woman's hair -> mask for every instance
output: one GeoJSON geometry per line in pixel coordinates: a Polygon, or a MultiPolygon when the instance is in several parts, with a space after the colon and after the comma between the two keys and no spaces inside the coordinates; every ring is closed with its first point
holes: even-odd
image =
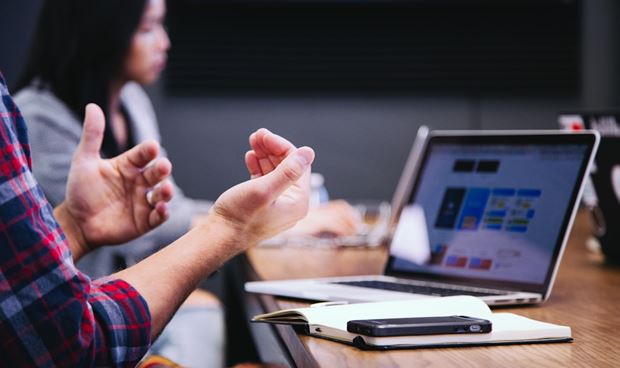
{"type": "Polygon", "coordinates": [[[141,21],[147,0],[46,0],[41,11],[29,57],[24,71],[16,89],[23,88],[36,82],[38,88],[49,88],[61,100],[83,121],[85,105],[92,102],[98,104],[103,110],[107,120],[102,151],[110,156],[119,153],[119,148],[112,134],[109,111],[109,99],[111,82],[120,76],[124,63],[129,51],[132,37],[141,21]]]}

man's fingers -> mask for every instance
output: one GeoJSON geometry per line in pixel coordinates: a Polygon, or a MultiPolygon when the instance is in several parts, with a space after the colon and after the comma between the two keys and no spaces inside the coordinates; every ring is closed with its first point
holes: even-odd
{"type": "Polygon", "coordinates": [[[291,142],[280,136],[267,131],[269,133],[264,135],[262,140],[263,146],[266,152],[271,156],[285,156],[289,153],[296,148],[291,142]]]}
{"type": "Polygon", "coordinates": [[[122,167],[128,169],[141,169],[147,166],[150,162],[156,158],[159,153],[159,144],[155,141],[147,141],[139,144],[122,154],[116,157],[122,167]]]}
{"type": "Polygon", "coordinates": [[[250,147],[255,151],[258,158],[264,158],[268,156],[264,149],[263,144],[263,139],[264,135],[271,132],[264,128],[261,128],[255,132],[251,134],[250,139],[250,147]]]}
{"type": "Polygon", "coordinates": [[[297,182],[310,168],[315,156],[314,151],[308,147],[302,147],[293,152],[270,174],[263,176],[264,179],[267,183],[269,192],[276,198],[283,192],[293,184],[297,182]]]}
{"type": "Polygon", "coordinates": [[[290,152],[296,148],[292,143],[280,136],[275,134],[264,128],[261,128],[250,136],[250,144],[255,153],[262,172],[264,175],[274,170],[290,152]]]}
{"type": "Polygon", "coordinates": [[[289,141],[284,138],[265,129],[265,133],[262,137],[262,145],[263,149],[266,153],[272,165],[275,167],[279,165],[289,153],[293,151],[296,147],[289,141]]]}
{"type": "Polygon", "coordinates": [[[155,186],[170,175],[172,170],[172,165],[170,161],[166,158],[159,159],[153,164],[149,166],[143,171],[143,175],[147,183],[147,185],[152,187],[155,186]]]}
{"type": "Polygon", "coordinates": [[[253,179],[255,178],[263,175],[263,173],[260,167],[258,160],[254,151],[248,151],[245,155],[245,163],[251,178],[253,179]]]}
{"type": "Polygon", "coordinates": [[[265,157],[264,151],[263,153],[262,151],[262,147],[259,145],[258,140],[259,132],[257,131],[250,135],[249,140],[250,147],[254,150],[258,158],[259,157],[265,157]]]}
{"type": "Polygon", "coordinates": [[[105,117],[103,112],[99,106],[91,103],[86,106],[85,111],[85,115],[82,134],[78,148],[76,152],[76,156],[81,157],[100,157],[100,151],[104,135],[105,121],[105,117]]]}
{"type": "Polygon", "coordinates": [[[171,181],[165,181],[153,189],[147,197],[147,202],[153,206],[156,207],[159,202],[168,202],[172,199],[173,195],[173,187],[171,181]]]}
{"type": "Polygon", "coordinates": [[[276,167],[270,158],[267,157],[258,159],[259,164],[262,172],[265,174],[272,172],[276,167]]]}
{"type": "Polygon", "coordinates": [[[172,199],[173,193],[173,187],[171,182],[167,181],[162,183],[146,195],[145,199],[152,208],[148,215],[148,224],[151,229],[157,227],[169,218],[168,202],[172,199]]]}
{"type": "Polygon", "coordinates": [[[149,225],[151,229],[156,227],[160,225],[164,222],[169,218],[169,213],[168,209],[167,204],[163,202],[158,202],[153,210],[149,214],[149,225]]]}
{"type": "Polygon", "coordinates": [[[271,155],[266,149],[263,142],[265,135],[272,134],[270,131],[262,127],[250,136],[250,145],[254,152],[262,174],[266,174],[274,170],[279,162],[273,162],[271,155]]]}

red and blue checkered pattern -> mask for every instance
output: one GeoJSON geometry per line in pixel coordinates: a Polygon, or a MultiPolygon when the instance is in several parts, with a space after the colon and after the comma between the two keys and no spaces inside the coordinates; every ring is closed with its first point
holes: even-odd
{"type": "Polygon", "coordinates": [[[31,172],[31,161],[25,122],[9,94],[4,80],[0,74],[0,94],[2,98],[0,105],[0,151],[0,366],[14,367],[33,366],[39,367],[118,366],[135,366],[147,351],[150,343],[151,318],[145,300],[126,282],[109,278],[92,281],[75,267],[64,233],[55,219],[51,208],[31,172]]]}

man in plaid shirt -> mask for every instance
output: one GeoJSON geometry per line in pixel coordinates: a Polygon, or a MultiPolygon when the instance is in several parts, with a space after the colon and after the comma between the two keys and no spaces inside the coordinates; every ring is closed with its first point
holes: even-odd
{"type": "Polygon", "coordinates": [[[105,121],[103,114],[95,104],[87,106],[82,139],[73,160],[68,182],[66,200],[55,209],[51,208],[32,175],[26,125],[8,92],[4,79],[0,75],[0,218],[0,366],[134,366],[143,356],[150,345],[183,301],[196,287],[199,281],[214,271],[231,257],[293,225],[305,215],[308,206],[310,166],[315,153],[308,147],[297,148],[283,138],[262,128],[250,136],[251,149],[244,158],[252,179],[229,189],[216,201],[207,220],[167,247],[136,265],[106,278],[92,281],[74,267],[74,261],[99,245],[125,242],[146,232],[162,223],[168,216],[166,203],[172,197],[171,184],[165,180],[172,169],[168,159],[156,159],[159,148],[155,142],[146,142],[113,159],[103,160],[99,154],[105,121]]]}

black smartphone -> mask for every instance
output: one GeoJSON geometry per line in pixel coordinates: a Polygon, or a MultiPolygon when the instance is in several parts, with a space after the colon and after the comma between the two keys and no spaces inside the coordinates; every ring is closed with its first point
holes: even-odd
{"type": "Polygon", "coordinates": [[[456,315],[454,316],[428,317],[396,318],[386,319],[350,320],[347,324],[347,331],[353,333],[374,337],[395,336],[418,335],[441,334],[480,333],[487,333],[492,331],[492,323],[484,319],[456,315]]]}

